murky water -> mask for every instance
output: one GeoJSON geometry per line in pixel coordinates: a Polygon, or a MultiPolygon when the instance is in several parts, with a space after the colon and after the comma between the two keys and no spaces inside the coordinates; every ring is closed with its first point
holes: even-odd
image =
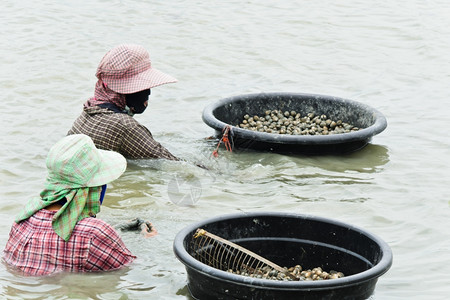
{"type": "Polygon", "coordinates": [[[124,241],[139,259],[127,269],[103,274],[63,274],[41,278],[23,277],[0,263],[0,297],[10,299],[189,299],[184,266],[176,260],[172,250],[173,238],[182,227],[209,217],[226,213],[258,211],[296,212],[332,218],[365,228],[388,242],[394,253],[394,265],[377,283],[374,299],[446,299],[449,292],[450,227],[449,176],[450,140],[448,110],[450,67],[448,56],[450,48],[450,2],[441,0],[421,1],[287,1],[102,1],[6,1],[2,2],[0,25],[0,89],[2,97],[0,175],[0,246],[4,247],[14,216],[26,200],[40,192],[46,175],[45,160],[48,149],[65,134],[81,111],[82,103],[93,94],[95,69],[103,54],[116,44],[127,42],[142,44],[150,51],[154,66],[178,78],[178,83],[153,89],[149,109],[137,119],[150,128],[155,137],[177,156],[209,166],[211,170],[205,171],[190,164],[153,161],[130,161],[126,173],[109,186],[106,202],[99,216],[114,225],[137,216],[151,220],[160,233],[157,237],[146,240],[134,233],[122,233],[124,241]],[[388,128],[362,150],[351,155],[313,157],[241,152],[227,153],[221,149],[219,159],[209,158],[216,145],[203,139],[214,132],[201,121],[202,109],[210,103],[224,97],[247,93],[275,91],[318,93],[357,100],[380,110],[388,119],[388,128]],[[200,196],[194,206],[183,206],[192,185],[200,196]],[[178,192],[173,189],[174,180],[181,184],[178,192]]]}

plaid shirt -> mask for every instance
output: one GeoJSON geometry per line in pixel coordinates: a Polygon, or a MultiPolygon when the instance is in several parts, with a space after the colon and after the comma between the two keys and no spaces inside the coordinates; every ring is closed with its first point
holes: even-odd
{"type": "Polygon", "coordinates": [[[56,212],[42,209],[28,219],[18,224],[14,223],[11,229],[9,239],[4,251],[4,260],[9,264],[18,268],[28,275],[45,275],[60,271],[81,272],[114,270],[130,263],[136,258],[126,247],[117,232],[109,225],[100,219],[92,218],[86,218],[78,222],[70,238],[67,242],[57,235],[52,227],[52,218],[56,212]]]}
{"type": "Polygon", "coordinates": [[[150,131],[130,116],[123,113],[116,113],[110,110],[96,106],[85,107],[80,117],[74,123],[68,134],[85,134],[91,137],[97,148],[107,150],[112,150],[120,153],[127,158],[133,159],[150,158],[162,158],[170,160],[179,160],[159,143],[154,140],[150,131]]]}

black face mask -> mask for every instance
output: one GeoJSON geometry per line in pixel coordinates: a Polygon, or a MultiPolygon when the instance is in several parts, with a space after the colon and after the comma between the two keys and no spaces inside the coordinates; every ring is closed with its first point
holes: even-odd
{"type": "Polygon", "coordinates": [[[143,113],[147,107],[143,104],[147,101],[150,94],[150,89],[146,90],[141,91],[131,94],[126,94],[125,97],[127,106],[129,107],[132,112],[132,113],[137,114],[143,113]]]}

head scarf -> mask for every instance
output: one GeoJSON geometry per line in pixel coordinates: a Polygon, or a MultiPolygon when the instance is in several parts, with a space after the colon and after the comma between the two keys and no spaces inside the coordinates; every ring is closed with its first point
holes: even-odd
{"type": "Polygon", "coordinates": [[[95,106],[103,104],[108,103],[112,104],[118,107],[121,111],[125,110],[126,104],[125,94],[122,94],[115,92],[107,87],[107,86],[100,78],[96,84],[95,89],[94,96],[87,100],[83,107],[88,107],[95,106]]]}
{"type": "Polygon", "coordinates": [[[27,219],[40,210],[66,197],[67,202],[57,211],[52,220],[52,227],[59,236],[66,241],[68,241],[77,222],[87,217],[95,216],[100,210],[100,203],[101,187],[75,187],[65,183],[59,183],[47,181],[45,189],[40,194],[40,198],[33,198],[27,203],[22,211],[17,217],[15,221],[17,223],[27,219]]]}

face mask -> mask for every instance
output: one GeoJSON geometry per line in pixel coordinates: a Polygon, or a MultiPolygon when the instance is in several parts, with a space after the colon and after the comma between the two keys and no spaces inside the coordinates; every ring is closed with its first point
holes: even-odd
{"type": "Polygon", "coordinates": [[[146,108],[146,103],[150,94],[150,89],[145,90],[141,91],[131,94],[126,94],[125,97],[127,105],[130,111],[134,114],[140,114],[144,112],[146,108]]]}
{"type": "Polygon", "coordinates": [[[105,194],[107,187],[107,185],[106,184],[101,187],[102,188],[100,198],[100,204],[102,204],[105,194]]]}

